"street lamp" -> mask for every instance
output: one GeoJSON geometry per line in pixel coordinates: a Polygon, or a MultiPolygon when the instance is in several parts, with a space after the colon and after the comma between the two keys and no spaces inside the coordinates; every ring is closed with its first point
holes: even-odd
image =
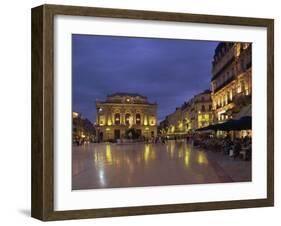
{"type": "Polygon", "coordinates": [[[100,113],[104,110],[100,107],[98,108],[97,109],[97,116],[98,114],[97,127],[96,125],[97,129],[97,140],[99,144],[100,140],[100,113]]]}

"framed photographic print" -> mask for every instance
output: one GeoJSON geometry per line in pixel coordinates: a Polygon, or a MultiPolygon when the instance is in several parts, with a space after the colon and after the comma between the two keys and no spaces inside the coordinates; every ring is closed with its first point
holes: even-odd
{"type": "Polygon", "coordinates": [[[273,206],[274,202],[274,66],[274,21],[269,19],[203,15],[54,5],[43,5],[32,9],[32,216],[43,221],[149,214],[273,206]]]}

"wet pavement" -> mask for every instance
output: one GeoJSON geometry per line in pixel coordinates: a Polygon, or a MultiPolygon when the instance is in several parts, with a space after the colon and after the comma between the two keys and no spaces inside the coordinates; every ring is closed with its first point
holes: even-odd
{"type": "Polygon", "coordinates": [[[90,144],[86,144],[78,147],[74,145],[72,153],[72,190],[82,189],[105,188],[129,187],[150,186],[213,183],[240,182],[251,181],[251,161],[245,161],[234,159],[217,152],[203,150],[199,148],[195,148],[183,141],[169,141],[165,144],[147,144],[143,143],[127,144],[114,144],[110,143],[90,144]]]}

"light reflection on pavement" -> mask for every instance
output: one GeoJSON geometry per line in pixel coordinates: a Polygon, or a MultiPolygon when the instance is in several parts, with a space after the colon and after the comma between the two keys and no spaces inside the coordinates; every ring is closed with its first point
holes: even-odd
{"type": "Polygon", "coordinates": [[[169,141],[165,144],[147,144],[143,143],[125,144],[99,143],[101,144],[87,144],[77,147],[73,146],[72,157],[72,189],[112,188],[123,187],[156,186],[165,185],[193,184],[214,183],[245,181],[251,181],[251,162],[247,162],[239,160],[234,160],[222,154],[195,148],[183,141],[169,141]]]}

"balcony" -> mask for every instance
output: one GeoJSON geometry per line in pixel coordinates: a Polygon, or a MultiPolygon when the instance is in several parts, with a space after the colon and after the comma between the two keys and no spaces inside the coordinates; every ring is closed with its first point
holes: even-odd
{"type": "Polygon", "coordinates": [[[218,70],[213,70],[213,74],[214,72],[212,79],[212,81],[216,79],[224,70],[234,62],[235,57],[234,56],[232,57],[218,70]]]}
{"type": "Polygon", "coordinates": [[[235,78],[236,77],[232,76],[229,78],[219,86],[214,89],[214,93],[218,92],[220,90],[234,80],[235,78]]]}

